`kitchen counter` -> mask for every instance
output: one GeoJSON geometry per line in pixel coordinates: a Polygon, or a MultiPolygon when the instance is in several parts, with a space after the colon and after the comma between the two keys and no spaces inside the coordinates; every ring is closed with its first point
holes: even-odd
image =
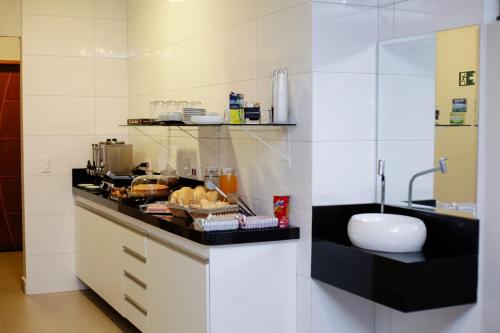
{"type": "Polygon", "coordinates": [[[196,231],[187,219],[176,219],[169,221],[144,213],[137,209],[77,188],[73,188],[75,208],[75,265],[77,277],[93,290],[142,332],[230,333],[234,332],[253,333],[291,332],[295,330],[296,300],[296,266],[298,227],[207,232],[196,231]],[[280,312],[279,316],[271,315],[277,308],[280,312]]]}
{"type": "Polygon", "coordinates": [[[428,236],[422,251],[411,253],[388,253],[365,250],[352,245],[347,234],[347,225],[351,216],[356,214],[380,212],[380,205],[376,204],[327,206],[313,208],[312,274],[313,278],[360,296],[404,312],[409,312],[472,303],[476,303],[478,264],[479,220],[474,219],[443,215],[393,206],[386,206],[386,213],[404,215],[420,218],[426,224],[428,236]]]}
{"type": "MultiPolygon", "coordinates": [[[[286,228],[273,228],[249,230],[242,230],[206,232],[195,230],[191,223],[188,219],[178,218],[173,218],[172,221],[167,221],[150,214],[144,213],[138,209],[105,198],[98,194],[91,193],[73,186],[73,192],[78,205],[78,197],[80,197],[138,220],[149,226],[155,227],[182,237],[197,243],[210,246],[264,242],[273,241],[292,240],[300,238],[300,228],[292,226],[286,228]]],[[[90,208],[88,203],[85,208],[90,208]]]]}

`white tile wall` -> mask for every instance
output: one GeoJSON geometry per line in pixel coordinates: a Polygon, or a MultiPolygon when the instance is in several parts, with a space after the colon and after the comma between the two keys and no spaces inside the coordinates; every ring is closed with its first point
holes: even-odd
{"type": "Polygon", "coordinates": [[[311,332],[316,333],[332,332],[353,333],[372,333],[374,330],[374,316],[373,318],[374,307],[373,303],[363,298],[354,295],[320,282],[313,280],[312,285],[312,328],[311,332]]]}
{"type": "Polygon", "coordinates": [[[128,116],[128,97],[95,97],[95,116],[96,120],[95,127],[95,134],[101,136],[111,135],[116,136],[116,135],[125,136],[128,134],[128,129],[120,126],[126,124],[128,116]]]}
{"type": "Polygon", "coordinates": [[[257,23],[254,19],[250,21],[233,26],[223,30],[216,31],[213,36],[214,50],[214,83],[218,84],[237,81],[242,81],[251,79],[255,79],[256,75],[256,43],[255,43],[257,23]]]}
{"type": "Polygon", "coordinates": [[[96,58],[94,61],[95,71],[95,95],[98,96],[126,97],[128,95],[127,64],[127,59],[96,58]]]}
{"type": "Polygon", "coordinates": [[[302,73],[311,71],[311,17],[311,4],[305,4],[266,16],[261,17],[257,19],[257,77],[267,77],[272,70],[276,68],[284,67],[289,69],[290,73],[302,73]]]}
{"type": "Polygon", "coordinates": [[[38,255],[26,255],[26,273],[29,278],[26,288],[26,294],[33,294],[68,291],[80,289],[84,288],[83,284],[76,278],[75,265],[75,253],[64,253],[62,254],[38,255]]]}
{"type": "Polygon", "coordinates": [[[75,56],[94,56],[93,29],[93,22],[91,18],[59,17],[51,16],[25,15],[23,18],[23,48],[23,54],[75,56]]]}
{"type": "Polygon", "coordinates": [[[25,221],[26,275],[27,293],[39,293],[70,290],[83,287],[76,278],[74,267],[73,201],[71,190],[71,168],[84,167],[90,156],[90,145],[97,140],[110,136],[122,136],[128,133],[117,128],[118,123],[124,123],[127,116],[127,100],[128,92],[127,73],[126,0],[97,1],[89,0],[64,1],[60,0],[25,0],[23,4],[23,32],[22,36],[23,64],[23,143],[25,221]],[[42,173],[42,159],[50,159],[50,173],[42,173]]]}
{"type": "Polygon", "coordinates": [[[348,140],[352,141],[357,140],[364,141],[376,139],[376,129],[374,125],[376,118],[376,74],[340,73],[322,73],[314,73],[314,78],[313,83],[314,89],[313,112],[313,140],[318,141],[342,141],[348,140]]]}
{"type": "MultiPolygon", "coordinates": [[[[408,198],[408,188],[411,177],[418,172],[432,168],[434,164],[434,140],[429,141],[382,141],[378,142],[378,153],[377,158],[386,160],[386,201],[389,203],[400,203],[408,198]]],[[[413,198],[416,200],[434,199],[434,194],[433,184],[434,176],[430,174],[418,178],[414,183],[413,194],[413,198]]],[[[376,191],[378,196],[380,191],[376,191]]]]}
{"type": "Polygon", "coordinates": [[[336,5],[321,3],[313,5],[313,37],[312,41],[313,45],[313,67],[315,71],[360,73],[376,73],[377,17],[377,8],[371,7],[336,5]]]}
{"type": "MultiPolygon", "coordinates": [[[[95,56],[100,57],[127,58],[127,25],[125,20],[94,19],[94,26],[95,32],[94,31],[95,40],[94,38],[95,56]]],[[[108,1],[104,1],[105,4],[108,1]]]]}
{"type": "Polygon", "coordinates": [[[397,37],[415,35],[419,34],[481,23],[483,18],[483,6],[482,1],[472,0],[410,0],[394,4],[391,14],[391,7],[384,8],[380,17],[381,39],[393,38],[397,37]]]}
{"type": "Polygon", "coordinates": [[[95,122],[94,101],[93,97],[50,96],[36,96],[24,95],[23,102],[23,131],[25,136],[38,135],[95,135],[95,122]]]}
{"type": "Polygon", "coordinates": [[[57,254],[70,253],[74,252],[75,244],[75,237],[68,237],[68,235],[74,234],[74,216],[70,214],[65,215],[51,215],[29,216],[30,228],[26,232],[26,246],[25,250],[26,254],[32,256],[49,254],[57,254]],[[52,240],[50,242],[46,241],[48,237],[52,240]]]}
{"type": "Polygon", "coordinates": [[[70,175],[73,167],[86,165],[87,160],[91,159],[91,144],[95,142],[95,136],[77,136],[73,135],[69,136],[52,136],[45,135],[41,136],[26,136],[23,143],[24,155],[24,176],[39,176],[43,168],[42,160],[46,158],[50,159],[51,173],[57,175],[70,175]]]}
{"type": "Polygon", "coordinates": [[[281,11],[303,4],[308,2],[304,0],[277,0],[273,1],[263,0],[256,0],[257,16],[263,16],[268,15],[272,13],[281,11]]]}
{"type": "Polygon", "coordinates": [[[113,19],[126,20],[127,18],[127,0],[108,0],[104,1],[94,0],[94,18],[100,18],[113,19]]]}
{"type": "Polygon", "coordinates": [[[214,28],[219,29],[254,19],[256,16],[256,1],[240,0],[214,0],[214,28]]]}
{"type": "Polygon", "coordinates": [[[0,35],[6,37],[6,36],[13,37],[21,37],[21,0],[5,0],[0,3],[0,35]]]}
{"type": "Polygon", "coordinates": [[[23,16],[27,14],[61,16],[84,17],[93,17],[93,0],[72,0],[69,6],[67,0],[22,0],[22,10],[23,16]]]}
{"type": "Polygon", "coordinates": [[[375,191],[375,141],[355,141],[339,142],[334,141],[330,142],[314,142],[313,147],[313,205],[335,205],[373,202],[375,191]]]}
{"type": "MultiPolygon", "coordinates": [[[[94,66],[93,59],[88,57],[71,57],[53,56],[23,55],[23,91],[24,95],[46,95],[69,96],[93,96],[94,92],[94,66]]],[[[23,37],[23,50],[25,41],[23,37]]]]}
{"type": "MultiPolygon", "coordinates": [[[[71,187],[72,188],[71,175],[35,176],[24,175],[24,208],[26,216],[35,215],[72,214],[74,209],[71,187]]],[[[30,227],[30,222],[28,218],[25,225],[27,231],[30,227]]],[[[50,242],[50,238],[45,240],[50,242]]],[[[69,237],[73,235],[65,235],[69,237]]],[[[52,164],[56,162],[53,160],[52,164]]]]}

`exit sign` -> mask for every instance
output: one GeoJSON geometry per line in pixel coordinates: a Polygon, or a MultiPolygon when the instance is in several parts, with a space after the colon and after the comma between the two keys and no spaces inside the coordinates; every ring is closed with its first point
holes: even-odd
{"type": "Polygon", "coordinates": [[[475,79],[475,71],[465,71],[463,72],[459,72],[459,86],[471,86],[476,84],[475,79]]]}

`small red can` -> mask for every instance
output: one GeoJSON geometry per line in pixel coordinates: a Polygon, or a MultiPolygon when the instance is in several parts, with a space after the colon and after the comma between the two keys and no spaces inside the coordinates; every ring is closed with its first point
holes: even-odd
{"type": "Polygon", "coordinates": [[[290,196],[274,196],[273,199],[274,214],[277,219],[278,217],[278,226],[281,228],[285,228],[289,226],[289,206],[290,196]]]}

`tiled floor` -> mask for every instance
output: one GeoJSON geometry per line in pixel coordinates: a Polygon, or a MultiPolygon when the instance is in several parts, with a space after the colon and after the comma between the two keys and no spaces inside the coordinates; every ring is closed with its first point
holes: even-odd
{"type": "Polygon", "coordinates": [[[113,310],[101,299],[95,294],[89,291],[80,291],[28,296],[24,295],[21,289],[22,261],[22,252],[0,252],[0,333],[35,333],[84,332],[88,333],[113,332],[137,332],[134,327],[113,310]]]}

